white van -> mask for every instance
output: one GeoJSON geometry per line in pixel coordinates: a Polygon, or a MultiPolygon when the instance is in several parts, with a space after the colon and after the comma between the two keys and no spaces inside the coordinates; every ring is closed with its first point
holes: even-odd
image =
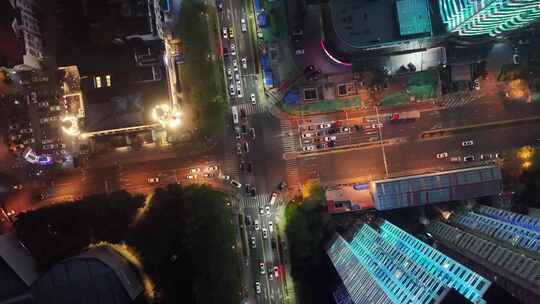
{"type": "Polygon", "coordinates": [[[238,124],[239,122],[238,110],[237,106],[233,106],[232,105],[231,110],[233,116],[233,120],[234,124],[238,124]]]}

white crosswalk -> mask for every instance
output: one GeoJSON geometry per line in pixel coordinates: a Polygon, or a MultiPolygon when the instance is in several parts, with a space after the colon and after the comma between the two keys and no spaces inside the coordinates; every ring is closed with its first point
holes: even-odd
{"type": "Polygon", "coordinates": [[[459,92],[457,93],[450,94],[442,96],[442,101],[443,107],[447,108],[458,107],[462,106],[474,101],[474,99],[475,99],[473,95],[467,92],[459,92]]]}
{"type": "Polygon", "coordinates": [[[244,109],[247,115],[262,113],[264,112],[264,109],[262,105],[258,103],[254,105],[249,103],[245,103],[243,104],[239,104],[236,106],[240,109],[244,109]]]}
{"type": "Polygon", "coordinates": [[[281,120],[280,123],[280,127],[281,131],[280,134],[282,141],[283,152],[285,153],[288,152],[292,152],[296,151],[299,147],[298,146],[298,140],[296,136],[294,136],[293,129],[291,124],[290,121],[286,120],[281,120]]]}
{"type": "Polygon", "coordinates": [[[243,197],[238,201],[239,205],[238,207],[241,209],[248,208],[257,208],[262,207],[264,208],[269,203],[270,199],[270,194],[259,194],[254,197],[243,197]]]}
{"type": "Polygon", "coordinates": [[[295,158],[291,160],[287,160],[286,163],[287,181],[289,185],[296,185],[299,183],[299,179],[298,162],[295,158]]]}

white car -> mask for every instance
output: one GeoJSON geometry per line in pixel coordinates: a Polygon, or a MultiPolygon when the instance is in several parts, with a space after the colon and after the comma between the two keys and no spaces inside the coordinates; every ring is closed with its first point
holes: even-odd
{"type": "Polygon", "coordinates": [[[467,156],[463,157],[463,160],[464,162],[473,161],[475,160],[475,157],[472,155],[467,156]]]}
{"type": "Polygon", "coordinates": [[[218,178],[226,181],[230,180],[230,176],[228,175],[221,175],[221,173],[218,177],[218,178]]]}
{"type": "Polygon", "coordinates": [[[303,133],[302,136],[304,138],[309,138],[313,136],[313,133],[307,132],[305,133],[303,133]]]}
{"type": "Polygon", "coordinates": [[[331,141],[335,141],[337,139],[336,136],[328,136],[323,139],[327,142],[331,141]]]}
{"type": "Polygon", "coordinates": [[[241,188],[242,186],[242,184],[237,181],[233,180],[230,180],[231,185],[236,188],[241,188]]]}
{"type": "Polygon", "coordinates": [[[302,55],[306,52],[305,51],[304,49],[298,49],[296,50],[295,51],[295,55],[302,55]]]}
{"type": "Polygon", "coordinates": [[[273,223],[274,222],[270,221],[269,220],[268,225],[269,232],[273,232],[273,223]]]}
{"type": "Polygon", "coordinates": [[[259,282],[257,282],[259,281],[255,282],[255,285],[256,293],[259,294],[261,293],[261,286],[259,282]]]}
{"type": "Polygon", "coordinates": [[[23,144],[27,145],[31,143],[35,143],[35,139],[34,138],[30,138],[25,140],[24,139],[23,144]]]}
{"type": "Polygon", "coordinates": [[[238,82],[240,79],[240,74],[239,73],[235,73],[235,78],[238,82]]]}
{"type": "Polygon", "coordinates": [[[236,55],[236,47],[234,43],[230,45],[231,51],[231,55],[234,56],[236,55]]]}
{"type": "Polygon", "coordinates": [[[188,172],[195,174],[200,172],[202,170],[199,168],[190,168],[190,171],[188,172]]]}
{"type": "Polygon", "coordinates": [[[372,123],[372,128],[375,128],[373,129],[377,128],[381,128],[383,127],[383,123],[374,123],[373,125],[372,123]]]}
{"type": "Polygon", "coordinates": [[[265,268],[265,264],[262,262],[259,263],[260,269],[260,274],[265,274],[266,272],[265,268]]]}
{"type": "Polygon", "coordinates": [[[266,213],[266,215],[269,216],[271,215],[270,207],[268,206],[265,207],[266,213]]]}
{"type": "Polygon", "coordinates": [[[197,175],[188,175],[187,174],[186,179],[190,180],[198,178],[197,177],[197,175]]]}
{"type": "Polygon", "coordinates": [[[22,129],[21,128],[20,133],[24,134],[28,134],[33,132],[33,129],[31,128],[24,128],[26,129],[22,129]]]}
{"type": "Polygon", "coordinates": [[[244,56],[244,58],[241,58],[241,62],[242,66],[243,69],[247,69],[247,60],[244,56]]]}
{"type": "Polygon", "coordinates": [[[255,105],[256,103],[256,98],[255,94],[251,93],[253,94],[250,94],[250,99],[252,104],[255,105]]]}
{"type": "Polygon", "coordinates": [[[468,141],[463,141],[462,143],[462,147],[472,146],[474,145],[474,141],[472,140],[466,140],[468,141]]]}
{"type": "Polygon", "coordinates": [[[251,242],[252,248],[256,248],[256,240],[254,236],[251,237],[251,242]]]}
{"type": "Polygon", "coordinates": [[[260,228],[259,224],[259,220],[255,220],[255,229],[257,232],[260,228]]]}
{"type": "Polygon", "coordinates": [[[238,71],[238,63],[236,59],[235,59],[231,62],[233,62],[233,67],[234,71],[238,71]]]}
{"type": "Polygon", "coordinates": [[[242,32],[246,32],[247,31],[247,27],[245,18],[241,18],[241,28],[242,32]]]}
{"type": "Polygon", "coordinates": [[[54,149],[58,146],[55,144],[47,144],[49,145],[44,145],[42,146],[44,150],[49,150],[54,149]]]}
{"type": "Polygon", "coordinates": [[[436,158],[439,159],[447,158],[448,157],[448,153],[446,152],[442,152],[444,153],[440,153],[436,154],[436,158]]]}
{"type": "Polygon", "coordinates": [[[231,83],[229,88],[230,90],[230,95],[233,96],[236,94],[236,90],[234,85],[235,84],[231,83]]]}
{"type": "Polygon", "coordinates": [[[217,171],[219,169],[218,165],[211,165],[213,166],[208,166],[207,169],[207,171],[212,172],[217,171]]]}
{"type": "Polygon", "coordinates": [[[228,38],[228,31],[227,27],[223,27],[223,38],[226,39],[228,38]]]}
{"type": "Polygon", "coordinates": [[[160,182],[159,181],[159,177],[151,177],[147,179],[148,183],[152,184],[160,182]]]}
{"type": "Polygon", "coordinates": [[[312,151],[316,148],[315,147],[314,145],[308,145],[310,146],[305,146],[302,148],[304,152],[305,151],[312,151]]]}
{"type": "Polygon", "coordinates": [[[323,123],[319,125],[319,127],[320,129],[329,128],[331,127],[331,124],[329,123],[323,123]]]}
{"type": "Polygon", "coordinates": [[[230,80],[234,79],[233,78],[232,70],[229,66],[227,69],[227,74],[230,80]]]}
{"type": "Polygon", "coordinates": [[[266,238],[264,239],[268,238],[268,232],[266,228],[263,228],[262,230],[263,238],[266,238]]]}

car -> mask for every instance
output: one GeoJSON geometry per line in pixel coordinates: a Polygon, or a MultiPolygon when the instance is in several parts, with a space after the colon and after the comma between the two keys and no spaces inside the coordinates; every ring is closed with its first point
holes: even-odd
{"type": "Polygon", "coordinates": [[[250,96],[251,103],[254,105],[256,104],[256,98],[255,94],[251,93],[250,96]]]}
{"type": "Polygon", "coordinates": [[[233,42],[230,46],[231,51],[231,55],[234,56],[236,55],[236,47],[234,43],[233,42]]]}
{"type": "Polygon", "coordinates": [[[305,52],[305,50],[303,49],[296,49],[295,51],[295,55],[303,55],[305,52]]]}
{"type": "Polygon", "coordinates": [[[227,69],[227,74],[230,80],[234,79],[233,78],[232,70],[229,66],[227,69]]]}
{"type": "Polygon", "coordinates": [[[285,181],[281,181],[278,185],[278,188],[280,191],[285,189],[287,187],[287,183],[285,181]]]}
{"type": "Polygon", "coordinates": [[[241,57],[241,64],[243,69],[247,69],[247,60],[244,56],[242,59],[241,57]]]}
{"type": "Polygon", "coordinates": [[[323,144],[317,144],[316,147],[318,149],[324,149],[328,147],[329,146],[325,143],[321,143],[323,144]]]}
{"type": "Polygon", "coordinates": [[[252,197],[255,197],[256,195],[256,189],[253,185],[250,190],[250,193],[252,197]]]}
{"type": "Polygon", "coordinates": [[[516,65],[520,64],[520,56],[517,54],[513,54],[512,59],[513,59],[513,63],[516,65]]]}
{"type": "Polygon", "coordinates": [[[199,168],[190,168],[189,172],[195,174],[200,172],[202,170],[199,168]]]}
{"type": "Polygon", "coordinates": [[[260,215],[264,214],[264,208],[263,207],[259,207],[259,214],[262,214],[260,215]]]}
{"type": "Polygon", "coordinates": [[[232,39],[234,38],[234,33],[233,28],[229,28],[229,38],[232,39]]]}
{"type": "Polygon", "coordinates": [[[207,167],[207,171],[212,172],[218,171],[219,168],[218,165],[212,165],[207,167]]]}
{"type": "Polygon", "coordinates": [[[23,128],[25,129],[21,129],[20,132],[20,133],[24,134],[28,134],[33,132],[33,129],[31,128],[23,128]]]}
{"type": "Polygon", "coordinates": [[[241,18],[241,28],[242,32],[246,32],[247,31],[247,27],[245,18],[241,18]]]}
{"type": "Polygon", "coordinates": [[[238,71],[238,63],[236,59],[235,59],[232,61],[233,65],[233,69],[235,72],[238,71]]]}
{"type": "Polygon", "coordinates": [[[230,88],[229,86],[230,91],[230,95],[233,96],[236,94],[236,90],[234,84],[230,84],[230,88]]]}
{"type": "Polygon", "coordinates": [[[277,278],[279,277],[279,268],[276,266],[273,267],[274,276],[277,278]]]}
{"type": "Polygon", "coordinates": [[[252,248],[256,248],[256,241],[255,237],[252,236],[251,239],[251,244],[252,248]]]}
{"type": "Polygon", "coordinates": [[[240,142],[238,142],[237,145],[237,153],[238,155],[242,154],[242,147],[240,142]]]}
{"type": "Polygon", "coordinates": [[[244,187],[245,193],[248,194],[250,193],[251,185],[249,184],[245,184],[244,187]]]}
{"type": "Polygon", "coordinates": [[[11,124],[13,125],[9,125],[9,130],[12,131],[18,128],[20,126],[17,124],[11,124]]]}
{"type": "Polygon", "coordinates": [[[271,194],[270,203],[269,201],[270,205],[274,205],[278,195],[278,193],[274,192],[271,194]]]}
{"type": "Polygon", "coordinates": [[[215,175],[212,173],[204,173],[203,176],[205,178],[210,179],[208,178],[213,178],[215,175]]]}
{"type": "Polygon", "coordinates": [[[495,153],[494,156],[494,158],[501,158],[501,155],[499,153],[495,153]]]}
{"type": "Polygon", "coordinates": [[[56,148],[58,146],[55,144],[46,144],[48,145],[44,145],[42,146],[43,150],[51,150],[56,148]]]}
{"type": "Polygon", "coordinates": [[[307,145],[309,146],[305,146],[301,149],[303,149],[303,151],[312,151],[316,148],[315,147],[314,145],[307,145]]]}
{"type": "Polygon", "coordinates": [[[323,139],[327,142],[332,141],[334,141],[338,138],[335,136],[328,136],[323,139]]]}
{"type": "Polygon", "coordinates": [[[244,151],[247,153],[249,153],[250,149],[249,151],[249,145],[247,141],[245,141],[243,145],[244,151]]]}
{"type": "Polygon", "coordinates": [[[259,281],[255,282],[255,285],[256,293],[259,294],[261,293],[261,286],[259,282],[257,282],[259,281]]]}
{"type": "Polygon", "coordinates": [[[242,98],[243,97],[243,93],[241,88],[240,86],[237,90],[237,94],[238,98],[242,98]]]}
{"type": "Polygon", "coordinates": [[[336,142],[335,141],[331,141],[329,142],[328,143],[328,147],[335,147],[336,146],[336,142]]]}
{"type": "Polygon", "coordinates": [[[230,176],[228,175],[224,175],[220,174],[219,176],[218,174],[218,178],[226,181],[230,180],[230,176]]]}
{"type": "Polygon", "coordinates": [[[217,5],[218,12],[219,10],[220,12],[223,11],[223,2],[219,1],[217,5]]]}
{"type": "Polygon", "coordinates": [[[313,136],[313,133],[307,132],[302,134],[302,138],[309,138],[313,136]]]}
{"type": "Polygon", "coordinates": [[[347,133],[350,132],[350,128],[348,127],[343,127],[341,130],[341,132],[347,133]]]}
{"type": "Polygon", "coordinates": [[[228,31],[227,27],[223,27],[223,38],[226,39],[228,38],[228,31]]]}
{"type": "Polygon", "coordinates": [[[439,159],[447,158],[448,157],[448,153],[447,152],[444,152],[436,154],[436,158],[439,159]]]}
{"type": "Polygon", "coordinates": [[[331,124],[329,123],[321,123],[323,124],[319,124],[318,127],[320,129],[330,128],[331,126],[331,124]]]}
{"type": "Polygon", "coordinates": [[[466,140],[468,141],[464,141],[461,143],[462,147],[472,146],[474,145],[474,141],[472,140],[466,140]]]}
{"type": "Polygon", "coordinates": [[[315,70],[315,66],[314,65],[310,65],[306,67],[304,72],[311,72],[315,70]]]}
{"type": "Polygon", "coordinates": [[[246,171],[249,173],[253,172],[252,171],[252,163],[247,163],[246,166],[246,171]]]}
{"type": "Polygon", "coordinates": [[[17,190],[21,190],[23,189],[23,185],[21,184],[16,184],[12,186],[12,189],[17,190]]]}
{"type": "Polygon", "coordinates": [[[157,183],[158,183],[160,179],[158,178],[160,177],[150,177],[147,179],[148,183],[152,184],[157,183]]]}
{"type": "Polygon", "coordinates": [[[240,166],[240,170],[242,173],[245,169],[245,163],[244,162],[240,162],[239,168],[240,166]]]}
{"type": "Polygon", "coordinates": [[[453,156],[455,157],[450,157],[450,162],[459,162],[461,161],[461,157],[457,156],[453,156]]]}
{"type": "Polygon", "coordinates": [[[252,139],[253,140],[257,139],[256,138],[255,128],[254,130],[254,128],[250,128],[249,132],[252,139]]]}
{"type": "Polygon", "coordinates": [[[260,274],[265,274],[266,272],[265,268],[265,264],[262,262],[259,263],[260,270],[260,274]]]}
{"type": "Polygon", "coordinates": [[[239,73],[235,73],[235,80],[239,81],[240,79],[240,74],[239,73]]]}
{"type": "Polygon", "coordinates": [[[232,180],[231,178],[230,183],[233,187],[238,188],[238,189],[242,187],[242,184],[239,182],[235,180],[232,180]]]}
{"type": "Polygon", "coordinates": [[[196,179],[197,176],[195,175],[187,175],[186,178],[187,179],[189,180],[196,179]]]}
{"type": "Polygon", "coordinates": [[[268,238],[268,232],[266,228],[263,228],[262,230],[262,234],[264,239],[268,238]]]}
{"type": "Polygon", "coordinates": [[[260,228],[259,224],[259,220],[256,219],[255,222],[255,229],[257,232],[260,228]]]}
{"type": "Polygon", "coordinates": [[[375,128],[373,129],[377,128],[381,128],[383,127],[383,123],[374,123],[373,125],[372,123],[372,128],[375,128]]]}
{"type": "Polygon", "coordinates": [[[268,206],[265,207],[266,213],[266,215],[269,216],[271,215],[270,207],[268,206]]]}
{"type": "Polygon", "coordinates": [[[473,161],[475,160],[475,157],[472,155],[467,156],[463,157],[463,160],[464,162],[473,161]]]}
{"type": "Polygon", "coordinates": [[[268,228],[269,232],[273,232],[273,223],[274,222],[270,221],[268,223],[268,228]]]}
{"type": "Polygon", "coordinates": [[[241,132],[239,127],[237,126],[236,125],[234,129],[235,133],[235,137],[237,140],[241,139],[242,135],[241,137],[241,132]]]}
{"type": "Polygon", "coordinates": [[[475,79],[473,83],[473,88],[476,90],[480,90],[480,83],[478,79],[475,79]]]}
{"type": "Polygon", "coordinates": [[[34,138],[30,138],[25,140],[24,139],[23,144],[27,145],[33,143],[35,143],[35,139],[34,138]]]}

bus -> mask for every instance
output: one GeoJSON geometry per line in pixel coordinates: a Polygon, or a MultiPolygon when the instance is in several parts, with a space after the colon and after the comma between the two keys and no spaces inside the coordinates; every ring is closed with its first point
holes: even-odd
{"type": "Polygon", "coordinates": [[[237,106],[232,106],[231,109],[232,114],[233,118],[233,122],[234,124],[238,124],[239,122],[238,110],[237,106]]]}

